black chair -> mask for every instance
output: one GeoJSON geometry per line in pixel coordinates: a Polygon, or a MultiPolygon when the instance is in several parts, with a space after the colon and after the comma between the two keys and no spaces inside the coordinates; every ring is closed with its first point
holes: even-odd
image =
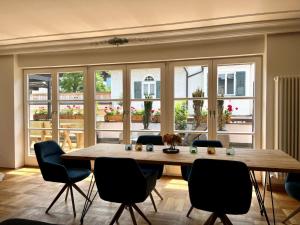
{"type": "MultiPolygon", "coordinates": [[[[196,147],[218,147],[222,148],[223,146],[221,142],[217,140],[195,140],[192,145],[196,147]]],[[[184,165],[185,166],[181,166],[181,173],[184,180],[188,181],[191,170],[191,168],[193,167],[184,165]]],[[[191,206],[186,216],[189,217],[189,216],[193,209],[193,206],[191,206]]]]}
{"type": "MultiPolygon", "coordinates": [[[[143,135],[139,136],[136,143],[144,145],[150,144],[157,145],[164,145],[162,138],[162,136],[158,135],[143,135]]],[[[149,171],[157,171],[158,175],[157,174],[157,179],[160,179],[163,173],[164,167],[164,165],[148,164],[139,164],[140,167],[142,171],[146,172],[149,171]]],[[[152,194],[150,194],[150,197],[154,207],[154,208],[157,213],[157,210],[152,194]]],[[[156,188],[154,188],[154,192],[159,196],[162,201],[163,199],[162,195],[158,192],[156,188]]]]}
{"type": "Polygon", "coordinates": [[[70,190],[73,209],[74,217],[76,216],[75,206],[73,193],[72,186],[83,196],[87,199],[88,198],[84,193],[75,183],[80,181],[86,178],[90,175],[91,171],[91,166],[89,161],[73,160],[62,160],[61,155],[65,153],[55,141],[47,141],[43,142],[35,143],[34,147],[37,160],[43,177],[45,181],[56,182],[65,184],[48,208],[47,207],[46,214],[66,189],[67,190],[65,200],[66,202],[68,195],[68,193],[70,190]]]}
{"type": "Polygon", "coordinates": [[[16,218],[12,218],[10,219],[5,220],[1,222],[0,221],[0,225],[54,225],[56,224],[49,223],[33,220],[24,219],[16,218]]]}
{"type": "MultiPolygon", "coordinates": [[[[288,195],[294,198],[299,201],[300,201],[300,174],[290,173],[287,176],[285,183],[285,188],[288,195]]],[[[284,223],[290,219],[298,213],[300,212],[300,206],[289,215],[288,216],[283,222],[284,223]]]]}
{"type": "Polygon", "coordinates": [[[243,162],[235,161],[204,159],[196,159],[193,164],[188,183],[190,199],[192,206],[198,209],[213,212],[204,225],[213,225],[218,216],[220,218],[224,225],[233,225],[226,214],[231,214],[238,215],[248,213],[251,204],[252,194],[252,184],[250,178],[249,168],[243,162]]]}
{"type": "Polygon", "coordinates": [[[121,203],[121,205],[115,214],[110,223],[112,225],[118,220],[126,206],[129,211],[134,225],[137,224],[134,216],[133,209],[135,209],[150,225],[151,223],[147,218],[137,206],[136,204],[144,201],[149,195],[155,186],[156,182],[157,173],[153,172],[144,174],[135,160],[130,158],[120,158],[100,157],[95,160],[95,164],[94,173],[95,179],[99,194],[101,199],[111,202],[121,203]]]}

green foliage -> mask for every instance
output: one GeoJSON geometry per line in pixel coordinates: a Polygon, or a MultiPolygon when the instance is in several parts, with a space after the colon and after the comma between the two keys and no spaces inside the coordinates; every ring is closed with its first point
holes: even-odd
{"type": "MultiPolygon", "coordinates": [[[[144,129],[148,129],[151,118],[152,108],[152,103],[154,102],[147,100],[149,101],[145,100],[144,103],[144,110],[143,121],[144,129]]],[[[152,96],[150,95],[145,95],[145,99],[152,99],[152,96]]]]}
{"type": "Polygon", "coordinates": [[[187,102],[185,101],[177,101],[175,104],[175,128],[181,130],[186,128],[187,126],[188,111],[187,106],[187,102]]]}
{"type": "Polygon", "coordinates": [[[104,73],[109,73],[106,71],[96,71],[96,91],[99,92],[111,92],[111,87],[108,87],[104,82],[104,78],[103,80],[104,73]]]}
{"type": "Polygon", "coordinates": [[[82,92],[83,90],[83,81],[84,77],[82,73],[78,72],[79,73],[62,73],[64,74],[60,77],[59,84],[63,93],[71,93],[82,92]]]}

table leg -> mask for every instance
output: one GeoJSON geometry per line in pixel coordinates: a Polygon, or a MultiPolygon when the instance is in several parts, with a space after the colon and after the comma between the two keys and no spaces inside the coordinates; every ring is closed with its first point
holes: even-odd
{"type": "Polygon", "coordinates": [[[96,191],[96,192],[92,198],[91,199],[92,194],[95,184],[94,176],[93,174],[89,185],[89,186],[88,190],[87,195],[88,198],[85,201],[84,206],[81,217],[80,221],[81,225],[83,224],[84,218],[93,202],[95,198],[98,193],[98,191],[96,191]]]}
{"type": "Polygon", "coordinates": [[[256,179],[255,174],[253,170],[251,170],[250,175],[251,180],[255,190],[257,198],[260,208],[262,214],[264,215],[268,225],[270,225],[270,223],[264,204],[264,200],[261,195],[258,184],[256,179]]]}
{"type": "Polygon", "coordinates": [[[270,172],[267,172],[269,181],[270,189],[270,193],[271,197],[272,207],[273,219],[274,225],[276,224],[275,211],[274,206],[273,195],[272,188],[272,184],[271,179],[270,172]]]}

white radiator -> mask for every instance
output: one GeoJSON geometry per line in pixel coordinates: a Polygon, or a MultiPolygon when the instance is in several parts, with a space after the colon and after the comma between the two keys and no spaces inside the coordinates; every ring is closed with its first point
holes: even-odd
{"type": "Polygon", "coordinates": [[[298,76],[279,76],[275,78],[275,147],[284,151],[296,159],[300,161],[300,75],[298,76]]]}

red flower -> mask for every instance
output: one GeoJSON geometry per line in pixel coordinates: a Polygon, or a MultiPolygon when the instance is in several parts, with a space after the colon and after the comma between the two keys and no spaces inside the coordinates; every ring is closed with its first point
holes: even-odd
{"type": "Polygon", "coordinates": [[[238,110],[238,107],[236,107],[235,110],[238,110]]]}
{"type": "Polygon", "coordinates": [[[230,112],[234,111],[232,109],[232,105],[228,105],[227,108],[228,111],[230,112]]]}

